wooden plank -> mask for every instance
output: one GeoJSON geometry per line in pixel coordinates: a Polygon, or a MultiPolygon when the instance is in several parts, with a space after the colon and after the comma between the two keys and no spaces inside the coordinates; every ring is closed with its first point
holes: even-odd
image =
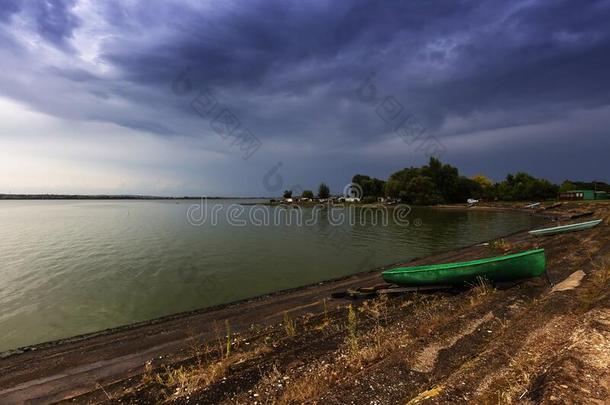
{"type": "Polygon", "coordinates": [[[591,216],[595,213],[592,211],[588,211],[590,212],[586,212],[574,214],[570,216],[570,219],[575,219],[590,216],[591,216]]]}
{"type": "Polygon", "coordinates": [[[398,287],[378,290],[378,294],[389,294],[409,292],[425,291],[449,289],[453,287],[449,285],[435,285],[431,286],[427,286],[407,287],[398,287]]]}

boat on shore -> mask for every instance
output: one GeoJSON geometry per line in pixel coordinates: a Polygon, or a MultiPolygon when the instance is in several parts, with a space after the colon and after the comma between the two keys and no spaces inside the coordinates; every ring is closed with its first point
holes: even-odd
{"type": "Polygon", "coordinates": [[[460,285],[462,285],[475,282],[480,277],[496,282],[510,281],[540,276],[545,272],[546,266],[545,249],[536,249],[509,255],[482,259],[473,261],[405,267],[401,267],[385,271],[381,275],[386,282],[404,286],[460,285]]]}
{"type": "Polygon", "coordinates": [[[558,234],[563,233],[578,231],[592,228],[600,224],[603,220],[599,219],[598,220],[566,225],[559,226],[529,231],[529,234],[536,236],[545,236],[558,234]]]}

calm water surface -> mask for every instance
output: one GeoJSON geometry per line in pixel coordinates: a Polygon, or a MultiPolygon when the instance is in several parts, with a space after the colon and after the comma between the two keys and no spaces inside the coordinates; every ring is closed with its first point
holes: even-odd
{"type": "MultiPolygon", "coordinates": [[[[307,209],[302,213],[306,219],[319,214],[319,220],[312,226],[281,225],[277,226],[230,226],[224,215],[219,215],[217,225],[192,226],[187,220],[186,212],[193,202],[157,201],[0,201],[0,351],[222,303],[351,274],[378,266],[458,248],[534,226],[541,221],[526,214],[416,209],[409,214],[410,226],[398,226],[391,220],[388,226],[366,224],[332,226],[325,214],[307,209]]],[[[226,207],[235,201],[211,201],[226,207]]],[[[245,219],[253,206],[245,206],[245,219]]],[[[278,208],[264,207],[271,213],[278,208]]]]}

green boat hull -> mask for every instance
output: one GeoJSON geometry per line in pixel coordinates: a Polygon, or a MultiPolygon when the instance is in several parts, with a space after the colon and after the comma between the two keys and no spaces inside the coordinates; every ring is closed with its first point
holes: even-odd
{"type": "Polygon", "coordinates": [[[566,225],[543,229],[530,231],[529,233],[535,236],[545,236],[558,234],[563,233],[579,231],[592,228],[600,224],[603,221],[601,219],[580,223],[566,225]]]}
{"type": "Polygon", "coordinates": [[[515,254],[466,262],[429,265],[397,268],[385,271],[381,275],[386,282],[404,286],[456,285],[462,285],[475,282],[479,276],[495,282],[508,281],[540,276],[545,272],[546,262],[544,249],[537,249],[515,254]]]}

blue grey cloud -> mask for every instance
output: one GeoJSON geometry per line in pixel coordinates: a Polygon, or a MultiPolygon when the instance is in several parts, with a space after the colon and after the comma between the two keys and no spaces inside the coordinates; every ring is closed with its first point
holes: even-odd
{"type": "MultiPolygon", "coordinates": [[[[598,171],[588,166],[587,172],[569,162],[552,172],[546,170],[551,161],[543,157],[529,169],[559,180],[576,172],[583,177],[609,173],[607,160],[598,158],[610,144],[604,131],[610,119],[602,114],[591,114],[595,122],[582,129],[568,125],[581,111],[603,111],[610,103],[610,84],[605,76],[610,67],[610,2],[532,1],[343,2],[253,1],[210,2],[157,0],[130,2],[116,1],[99,2],[57,1],[9,2],[0,12],[1,37],[14,44],[3,49],[3,72],[19,69],[17,81],[7,76],[0,79],[0,93],[45,113],[64,118],[108,122],[166,137],[182,136],[214,139],[217,135],[189,108],[189,101],[202,89],[210,89],[265,145],[259,156],[266,162],[289,161],[294,182],[312,185],[332,169],[335,184],[349,179],[355,170],[385,177],[393,170],[423,161],[425,156],[398,142],[390,127],[375,114],[375,107],[362,102],[355,93],[366,78],[372,78],[380,99],[391,96],[417,117],[427,130],[447,145],[446,159],[462,166],[467,173],[483,171],[496,178],[530,164],[510,160],[505,151],[528,157],[533,147],[552,151],[561,156],[574,151],[594,155],[592,160],[600,165],[598,171]],[[40,54],[28,48],[22,36],[35,35],[63,56],[40,54]],[[187,68],[192,91],[185,94],[172,93],[172,82],[187,68]],[[30,21],[29,32],[21,32],[17,20],[30,21]],[[574,131],[549,131],[563,122],[574,131]],[[577,145],[581,138],[597,147],[577,145]]],[[[248,163],[238,162],[233,177],[248,163]]]]}
{"type": "Polygon", "coordinates": [[[48,41],[56,45],[61,46],[65,44],[67,39],[71,37],[73,32],[80,25],[80,19],[72,13],[71,9],[77,0],[41,0],[30,5],[38,33],[48,41]]]}

